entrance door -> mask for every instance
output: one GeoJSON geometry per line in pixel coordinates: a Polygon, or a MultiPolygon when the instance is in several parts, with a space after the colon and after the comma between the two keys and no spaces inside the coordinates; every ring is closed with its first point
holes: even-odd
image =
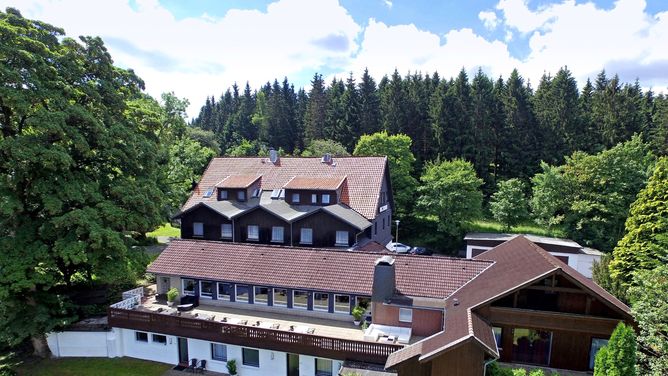
{"type": "Polygon", "coordinates": [[[170,288],[170,284],[171,282],[170,277],[161,277],[160,289],[161,290],[157,292],[160,294],[166,294],[167,292],[170,288]]]}
{"type": "Polygon", "coordinates": [[[179,337],[178,340],[179,362],[179,364],[189,364],[188,345],[187,340],[188,339],[179,337]]]}
{"type": "Polygon", "coordinates": [[[287,376],[299,376],[299,356],[298,354],[294,354],[288,353],[287,356],[287,376]]]}

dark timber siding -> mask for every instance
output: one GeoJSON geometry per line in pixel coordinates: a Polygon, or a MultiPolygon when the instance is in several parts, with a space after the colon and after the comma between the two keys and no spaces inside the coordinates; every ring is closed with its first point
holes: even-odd
{"type": "Polygon", "coordinates": [[[259,208],[246,213],[236,219],[235,220],[235,237],[236,241],[240,242],[290,245],[290,224],[277,217],[263,209],[259,208]],[[280,226],[284,227],[284,243],[271,243],[272,229],[273,226],[280,226]],[[247,241],[247,229],[248,225],[259,225],[259,241],[247,241]]]}
{"type": "Polygon", "coordinates": [[[336,239],[336,231],[347,231],[349,235],[349,245],[355,244],[355,237],[360,231],[354,227],[324,212],[317,212],[293,223],[293,237],[295,246],[300,245],[300,228],[313,228],[313,247],[334,247],[336,239]]]}
{"type": "Polygon", "coordinates": [[[203,222],[204,236],[202,237],[197,237],[197,239],[216,240],[221,240],[221,225],[224,223],[232,223],[229,220],[212,210],[206,207],[199,207],[185,214],[181,218],[181,237],[185,239],[193,239],[193,222],[203,222]]]}
{"type": "Polygon", "coordinates": [[[285,200],[288,204],[307,205],[330,205],[338,203],[336,191],[314,190],[299,190],[287,189],[285,192],[285,200]],[[330,199],[329,204],[322,204],[322,194],[330,194],[330,199]],[[297,193],[301,196],[299,202],[293,202],[293,193],[297,193]],[[315,203],[312,202],[312,194],[316,194],[317,198],[317,202],[315,203]]]}

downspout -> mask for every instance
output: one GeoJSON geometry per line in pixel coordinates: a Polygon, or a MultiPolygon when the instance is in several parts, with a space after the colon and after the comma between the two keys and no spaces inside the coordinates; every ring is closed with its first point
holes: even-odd
{"type": "Polygon", "coordinates": [[[290,232],[291,248],[293,245],[293,222],[290,222],[290,232]]]}
{"type": "Polygon", "coordinates": [[[234,222],[235,224],[235,220],[233,217],[232,219],[232,242],[235,243],[235,227],[234,222]]]}

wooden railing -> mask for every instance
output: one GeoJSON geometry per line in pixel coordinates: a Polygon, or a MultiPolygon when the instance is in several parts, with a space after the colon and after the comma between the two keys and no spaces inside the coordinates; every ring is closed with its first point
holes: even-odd
{"type": "Polygon", "coordinates": [[[146,331],[237,345],[336,359],[351,360],[384,364],[390,354],[404,347],[401,345],[351,340],[307,334],[275,329],[267,329],[244,325],[238,325],[194,318],[168,315],[157,313],[114,308],[110,307],[108,311],[109,326],[123,328],[146,331]]]}

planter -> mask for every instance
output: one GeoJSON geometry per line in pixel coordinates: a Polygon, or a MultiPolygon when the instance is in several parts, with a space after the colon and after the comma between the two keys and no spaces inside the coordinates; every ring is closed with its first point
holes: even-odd
{"type": "Polygon", "coordinates": [[[361,322],[360,320],[354,320],[353,322],[355,326],[359,326],[361,322]]]}
{"type": "Polygon", "coordinates": [[[171,307],[174,305],[174,301],[168,301],[167,304],[170,308],[171,307]]]}

